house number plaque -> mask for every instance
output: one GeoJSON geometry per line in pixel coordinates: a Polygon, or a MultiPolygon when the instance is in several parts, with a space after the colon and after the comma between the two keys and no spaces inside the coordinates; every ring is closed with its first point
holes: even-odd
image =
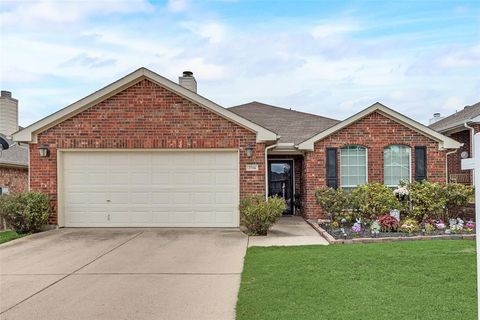
{"type": "Polygon", "coordinates": [[[258,164],[246,164],[246,171],[258,171],[259,169],[258,164]]]}

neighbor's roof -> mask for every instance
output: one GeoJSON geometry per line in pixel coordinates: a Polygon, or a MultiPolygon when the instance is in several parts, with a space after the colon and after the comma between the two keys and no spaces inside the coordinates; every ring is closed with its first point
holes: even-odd
{"type": "Polygon", "coordinates": [[[0,151],[0,166],[23,167],[28,167],[28,147],[14,142],[13,140],[6,138],[6,136],[0,133],[0,136],[6,140],[10,145],[9,149],[0,151]]]}
{"type": "Polygon", "coordinates": [[[145,68],[141,68],[133,72],[80,100],[56,112],[13,134],[14,141],[29,142],[35,142],[38,134],[59,123],[107,99],[133,85],[145,79],[146,79],[175,93],[190,101],[202,106],[208,110],[251,131],[256,132],[256,138],[258,142],[265,141],[277,141],[277,134],[230,111],[190,90],[183,87],[178,84],[167,79],[145,68]]]}
{"type": "Polygon", "coordinates": [[[307,139],[320,132],[321,132],[338,123],[340,121],[316,115],[302,112],[266,104],[254,101],[252,102],[232,107],[229,110],[247,119],[280,135],[280,143],[292,143],[297,144],[307,139]]]}
{"type": "Polygon", "coordinates": [[[378,102],[369,107],[340,122],[333,126],[315,135],[299,144],[298,148],[302,150],[314,150],[314,143],[325,138],[338,131],[348,126],[374,112],[378,112],[383,115],[411,129],[431,138],[432,139],[439,142],[439,149],[450,149],[462,147],[462,144],[440,133],[393,110],[378,102]]]}
{"type": "Polygon", "coordinates": [[[466,122],[479,121],[480,119],[474,119],[480,116],[480,102],[473,105],[465,107],[461,110],[428,126],[436,131],[443,132],[461,126],[466,122]]]}

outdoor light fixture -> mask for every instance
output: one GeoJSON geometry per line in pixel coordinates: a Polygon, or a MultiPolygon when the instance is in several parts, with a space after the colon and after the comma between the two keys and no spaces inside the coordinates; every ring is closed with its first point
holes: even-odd
{"type": "Polygon", "coordinates": [[[38,148],[40,156],[41,157],[48,157],[49,154],[49,150],[48,145],[42,145],[38,148]]]}
{"type": "Polygon", "coordinates": [[[253,146],[249,145],[245,147],[245,153],[247,157],[252,157],[253,153],[253,146]]]}

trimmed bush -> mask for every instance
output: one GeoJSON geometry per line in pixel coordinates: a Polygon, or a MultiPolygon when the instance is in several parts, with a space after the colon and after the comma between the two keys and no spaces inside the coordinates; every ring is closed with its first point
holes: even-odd
{"type": "Polygon", "coordinates": [[[354,208],[358,209],[361,217],[368,220],[372,221],[376,220],[380,216],[389,213],[391,209],[397,209],[401,206],[393,191],[386,186],[378,183],[370,183],[358,187],[351,192],[351,202],[354,208]]]}
{"type": "Polygon", "coordinates": [[[474,196],[474,188],[471,186],[466,186],[461,184],[455,183],[451,183],[443,185],[443,193],[445,204],[445,211],[443,217],[446,221],[449,218],[457,218],[462,212],[469,202],[474,196]]]}
{"type": "Polygon", "coordinates": [[[410,201],[411,206],[408,213],[408,217],[416,220],[419,222],[429,219],[434,219],[442,215],[444,211],[446,203],[445,193],[441,184],[427,181],[423,181],[421,182],[415,182],[408,185],[410,201]]]}
{"type": "Polygon", "coordinates": [[[285,209],[285,202],[282,198],[276,197],[270,197],[266,200],[264,196],[260,195],[250,195],[240,200],[240,210],[242,223],[247,229],[249,235],[266,235],[269,229],[282,214],[285,209]]]}
{"type": "Polygon", "coordinates": [[[349,208],[349,194],[342,189],[335,189],[327,187],[317,189],[315,193],[316,201],[329,217],[334,221],[340,221],[343,217],[347,220],[351,220],[351,217],[349,215],[349,211],[345,211],[349,208]]]}
{"type": "Polygon", "coordinates": [[[26,192],[15,194],[0,196],[0,213],[5,220],[8,226],[18,233],[32,233],[40,231],[43,225],[48,224],[49,210],[49,197],[43,193],[37,192],[26,192]]]}

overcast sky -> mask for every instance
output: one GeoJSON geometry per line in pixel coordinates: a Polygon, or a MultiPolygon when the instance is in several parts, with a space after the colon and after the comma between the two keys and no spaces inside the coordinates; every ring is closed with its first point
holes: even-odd
{"type": "Polygon", "coordinates": [[[480,1],[351,1],[236,1],[232,0],[190,1],[186,0],[164,1],[131,0],[53,1],[0,1],[0,39],[1,89],[11,91],[20,102],[20,125],[28,125],[143,66],[175,81],[183,70],[192,70],[197,80],[200,94],[226,107],[249,102],[254,100],[339,119],[343,119],[378,101],[425,124],[434,112],[449,114],[480,100],[480,1]]]}

